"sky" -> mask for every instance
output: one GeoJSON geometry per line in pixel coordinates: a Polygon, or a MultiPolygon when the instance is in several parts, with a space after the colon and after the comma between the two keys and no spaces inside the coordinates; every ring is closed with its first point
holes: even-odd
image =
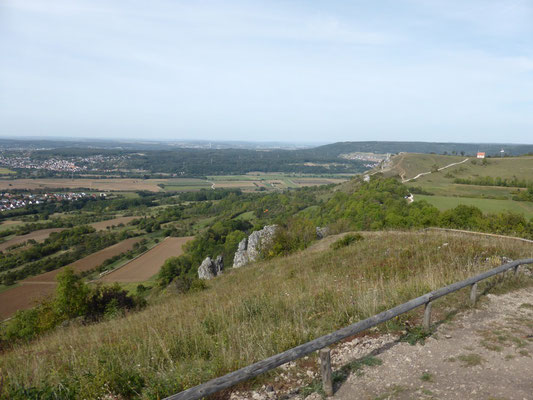
{"type": "Polygon", "coordinates": [[[198,0],[0,0],[0,137],[49,136],[58,137],[175,140],[192,139],[303,142],[325,142],[371,140],[396,140],[465,142],[533,143],[533,1],[479,0],[414,0],[366,1],[316,0],[220,1],[198,0]]]}

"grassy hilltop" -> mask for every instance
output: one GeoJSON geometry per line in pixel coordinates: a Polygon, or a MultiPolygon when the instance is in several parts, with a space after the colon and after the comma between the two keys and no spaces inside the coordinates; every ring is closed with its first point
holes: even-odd
{"type": "Polygon", "coordinates": [[[479,207],[483,212],[492,212],[511,211],[522,214],[529,218],[533,217],[533,195],[528,195],[528,190],[533,194],[533,174],[533,157],[529,156],[515,157],[495,157],[482,160],[472,157],[429,154],[416,154],[406,153],[393,157],[391,164],[384,172],[384,176],[400,176],[415,195],[415,200],[423,200],[427,201],[441,210],[447,210],[461,204],[479,207]],[[461,163],[437,172],[436,170],[454,163],[461,163]],[[432,172],[414,179],[420,173],[432,172]]]}

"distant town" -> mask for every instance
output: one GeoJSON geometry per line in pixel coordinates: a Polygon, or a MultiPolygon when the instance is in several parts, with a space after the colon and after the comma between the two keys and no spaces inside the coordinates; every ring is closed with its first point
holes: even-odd
{"type": "Polygon", "coordinates": [[[27,207],[33,205],[65,201],[75,201],[88,196],[96,197],[96,195],[89,195],[85,193],[72,193],[56,193],[34,194],[18,194],[4,193],[0,194],[0,212],[27,207]]]}
{"type": "Polygon", "coordinates": [[[77,173],[87,171],[98,171],[105,170],[103,167],[110,164],[112,165],[126,158],[124,155],[113,156],[105,155],[97,155],[74,157],[67,157],[63,158],[57,157],[53,157],[42,159],[32,157],[30,152],[12,152],[0,153],[0,166],[13,169],[35,169],[58,172],[66,172],[77,173]]]}

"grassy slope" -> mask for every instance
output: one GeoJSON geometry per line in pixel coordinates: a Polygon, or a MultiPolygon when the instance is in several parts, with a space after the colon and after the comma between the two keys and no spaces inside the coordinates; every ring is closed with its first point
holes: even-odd
{"type": "MultiPolygon", "coordinates": [[[[506,178],[511,178],[515,177],[529,181],[533,181],[533,157],[510,157],[508,158],[492,158],[487,160],[488,164],[484,166],[478,160],[475,165],[470,161],[460,165],[452,167],[444,171],[437,174],[433,174],[417,179],[416,184],[431,190],[432,188],[436,193],[440,189],[445,189],[452,185],[454,186],[456,191],[467,190],[472,192],[484,187],[469,185],[457,185],[453,184],[453,179],[445,176],[448,172],[459,178],[471,178],[488,176],[506,178]]],[[[509,188],[488,187],[494,192],[499,191],[501,193],[510,191],[509,188]]]]}
{"type": "Polygon", "coordinates": [[[428,291],[475,274],[494,266],[485,259],[504,255],[515,259],[533,256],[532,246],[518,241],[432,232],[428,233],[368,233],[363,241],[337,251],[330,251],[327,240],[299,254],[233,270],[208,283],[208,289],[202,292],[179,295],[169,293],[166,299],[142,312],[95,325],[70,327],[58,330],[30,344],[5,352],[0,360],[0,368],[5,377],[5,386],[28,387],[74,387],[86,398],[95,398],[109,392],[132,396],[136,390],[146,398],[162,397],[294,346],[403,302],[428,291]]]}
{"type": "MultiPolygon", "coordinates": [[[[528,217],[533,217],[533,204],[529,202],[521,202],[511,201],[512,193],[516,188],[489,186],[466,185],[453,183],[455,178],[471,178],[488,176],[506,178],[518,178],[533,181],[533,156],[521,157],[495,158],[487,159],[488,164],[483,166],[479,159],[474,165],[471,161],[446,169],[440,172],[423,176],[406,184],[410,187],[420,187],[436,195],[431,197],[415,195],[415,200],[424,199],[442,210],[452,208],[460,204],[475,205],[485,212],[492,212],[511,211],[521,213],[528,217]]],[[[392,169],[384,174],[388,176],[402,175],[407,178],[411,178],[422,172],[430,171],[432,165],[436,164],[440,167],[464,160],[466,157],[407,153],[394,157],[392,169]]]]}
{"type": "Polygon", "coordinates": [[[457,156],[446,156],[435,154],[427,154],[405,153],[394,157],[391,170],[385,173],[386,176],[400,175],[405,179],[413,178],[415,176],[420,173],[431,171],[433,165],[438,165],[439,168],[444,166],[464,160],[467,157],[457,156]]]}
{"type": "Polygon", "coordinates": [[[461,204],[475,206],[482,210],[485,213],[496,213],[505,210],[524,214],[525,218],[533,218],[533,203],[529,202],[521,202],[510,200],[502,200],[473,198],[455,197],[443,196],[434,196],[418,195],[415,195],[415,201],[420,200],[424,200],[435,206],[441,210],[445,210],[453,208],[461,204]]]}

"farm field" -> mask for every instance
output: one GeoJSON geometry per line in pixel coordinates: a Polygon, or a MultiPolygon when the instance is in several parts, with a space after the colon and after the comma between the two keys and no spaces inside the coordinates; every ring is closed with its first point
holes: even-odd
{"type": "Polygon", "coordinates": [[[512,193],[516,188],[492,186],[483,186],[473,185],[457,184],[449,182],[438,181],[436,182],[430,178],[422,182],[414,181],[408,183],[407,187],[419,187],[436,195],[462,197],[485,197],[503,199],[512,199],[512,193]]]}
{"type": "Polygon", "coordinates": [[[529,202],[522,202],[510,200],[485,199],[477,198],[456,197],[446,196],[438,196],[414,195],[415,201],[424,200],[438,208],[440,210],[445,210],[453,208],[461,204],[478,207],[480,209],[485,213],[496,213],[506,211],[510,211],[523,214],[527,218],[533,218],[533,203],[529,202]]]}
{"type": "Polygon", "coordinates": [[[90,226],[97,230],[103,230],[108,228],[106,227],[109,227],[121,224],[121,223],[125,225],[134,219],[139,217],[129,216],[127,217],[120,217],[108,220],[96,222],[97,223],[91,223],[90,226]]]}
{"type": "Polygon", "coordinates": [[[13,227],[24,224],[24,222],[16,220],[7,220],[0,223],[0,231],[7,229],[13,228],[13,227]]]}
{"type": "MultiPolygon", "coordinates": [[[[130,238],[89,255],[74,262],[68,265],[74,272],[79,273],[92,269],[100,265],[107,259],[115,256],[132,249],[134,244],[141,240],[138,238],[130,238]]],[[[57,274],[66,268],[67,266],[28,278],[22,281],[21,284],[32,283],[44,283],[55,282],[57,274]]]]}
{"type": "Polygon", "coordinates": [[[157,245],[139,257],[133,260],[117,270],[110,273],[101,278],[100,281],[105,282],[118,282],[125,283],[146,281],[158,273],[165,260],[174,256],[178,256],[182,254],[182,246],[187,242],[193,239],[193,237],[168,237],[157,245]]]}
{"type": "Polygon", "coordinates": [[[0,292],[0,321],[8,318],[13,315],[16,311],[30,308],[36,305],[40,301],[51,295],[55,291],[56,283],[44,283],[42,284],[21,284],[13,288],[0,292]]]}
{"type": "Polygon", "coordinates": [[[14,174],[17,172],[8,169],[6,168],[0,167],[0,175],[9,175],[14,174]]]}
{"type": "Polygon", "coordinates": [[[49,237],[51,233],[55,232],[59,232],[65,229],[63,228],[51,228],[45,229],[35,231],[28,234],[14,237],[0,244],[0,251],[4,250],[11,246],[26,242],[28,240],[32,239],[38,242],[42,242],[49,237]]]}
{"type": "Polygon", "coordinates": [[[213,182],[215,188],[239,188],[243,190],[256,190],[259,188],[263,188],[270,190],[293,188],[321,185],[333,183],[341,183],[348,179],[344,176],[337,178],[300,175],[293,175],[257,173],[250,173],[250,174],[231,176],[212,176],[208,178],[213,182]]]}
{"type": "Polygon", "coordinates": [[[156,192],[165,191],[169,192],[190,191],[213,188],[232,188],[246,190],[255,190],[261,187],[273,190],[343,182],[347,178],[313,177],[300,176],[292,177],[280,174],[265,174],[261,175],[245,175],[210,177],[211,180],[183,178],[157,179],[40,179],[16,179],[12,180],[0,179],[0,190],[24,189],[28,190],[59,189],[99,191],[117,191],[124,192],[147,191],[156,192]]]}
{"type": "MultiPolygon", "coordinates": [[[[34,276],[21,281],[19,285],[11,289],[0,292],[0,320],[7,318],[18,310],[31,308],[36,302],[43,299],[49,295],[54,291],[56,284],[56,275],[67,267],[63,267],[58,269],[34,276]]],[[[69,265],[77,274],[94,268],[100,265],[107,259],[132,249],[134,244],[140,240],[139,238],[131,238],[121,242],[87,256],[69,265]]]]}
{"type": "Polygon", "coordinates": [[[93,191],[138,191],[143,190],[147,191],[158,192],[163,190],[157,185],[166,181],[163,179],[72,179],[24,179],[4,180],[0,179],[0,190],[17,189],[22,189],[33,190],[49,188],[82,189],[87,189],[93,191]]]}

